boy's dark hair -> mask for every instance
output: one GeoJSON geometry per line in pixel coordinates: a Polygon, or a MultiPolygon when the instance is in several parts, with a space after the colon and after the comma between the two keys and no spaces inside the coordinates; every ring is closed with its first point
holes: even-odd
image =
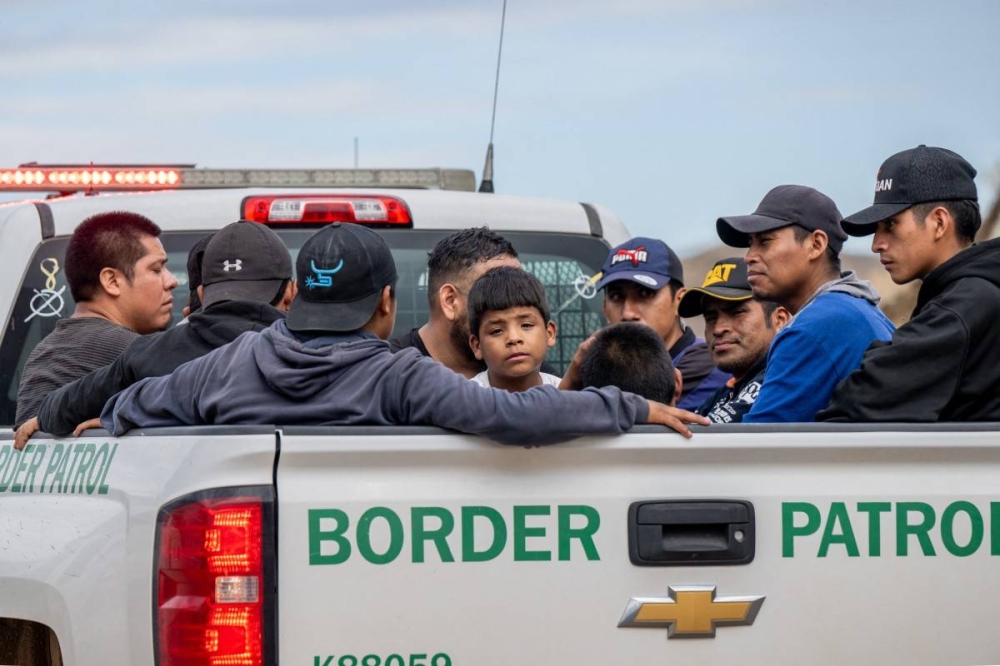
{"type": "Polygon", "coordinates": [[[634,322],[622,322],[604,328],[597,332],[581,363],[580,370],[582,388],[614,386],[664,404],[670,405],[675,398],[676,382],[673,363],[662,339],[651,327],[634,322]]]}
{"type": "Polygon", "coordinates": [[[977,200],[948,200],[947,201],[929,202],[917,204],[912,207],[913,214],[918,223],[922,225],[927,216],[931,211],[940,206],[948,210],[955,222],[955,231],[959,240],[966,243],[973,243],[982,223],[981,213],[977,200]]]}
{"type": "Polygon", "coordinates": [[[454,282],[460,278],[460,274],[476,264],[501,256],[517,258],[518,254],[510,242],[484,226],[466,229],[452,234],[440,240],[429,254],[428,265],[428,296],[432,307],[437,297],[437,293],[443,283],[454,282]]]}
{"type": "Polygon", "coordinates": [[[100,274],[103,268],[109,267],[121,271],[129,282],[133,281],[135,264],[147,253],[142,243],[142,236],[158,237],[162,231],[157,225],[144,216],[132,212],[116,211],[93,215],[82,222],[73,233],[66,249],[64,261],[67,281],[73,298],[77,303],[92,300],[101,290],[100,274]]]}
{"type": "Polygon", "coordinates": [[[479,331],[483,316],[488,311],[500,311],[515,307],[533,307],[537,309],[546,325],[550,320],[551,314],[543,285],[535,276],[521,269],[508,266],[499,266],[486,271],[473,285],[468,296],[468,307],[469,329],[472,335],[479,337],[479,331]]]}

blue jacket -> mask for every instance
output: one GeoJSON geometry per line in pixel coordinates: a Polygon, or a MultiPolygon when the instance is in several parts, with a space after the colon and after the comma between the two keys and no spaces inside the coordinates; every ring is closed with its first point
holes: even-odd
{"type": "Polygon", "coordinates": [[[365,331],[304,340],[289,331],[282,319],[260,333],[245,333],[232,343],[177,368],[171,375],[142,380],[114,397],[104,406],[101,425],[116,436],[132,428],[202,424],[433,425],[486,436],[505,444],[534,445],[547,444],[587,434],[623,432],[648,418],[649,406],[645,399],[612,387],[563,393],[553,386],[542,386],[518,393],[482,387],[411,348],[392,354],[388,343],[365,331]]]}
{"type": "Polygon", "coordinates": [[[860,366],[866,350],[874,340],[890,340],[895,326],[877,309],[878,295],[869,282],[856,279],[853,273],[847,273],[841,279],[825,284],[790,323],[776,335],[769,350],[764,382],[752,407],[743,419],[743,423],[762,422],[813,422],[817,412],[827,406],[837,384],[860,366]]]}

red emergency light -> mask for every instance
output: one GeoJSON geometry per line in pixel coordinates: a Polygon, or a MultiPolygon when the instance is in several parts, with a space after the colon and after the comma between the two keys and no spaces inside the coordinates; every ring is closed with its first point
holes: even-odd
{"type": "Polygon", "coordinates": [[[242,205],[243,219],[269,224],[326,224],[334,222],[345,222],[376,225],[413,226],[409,208],[401,199],[389,196],[338,194],[334,195],[283,195],[253,196],[245,198],[242,205]]]}
{"type": "Polygon", "coordinates": [[[475,191],[475,175],[469,170],[435,168],[411,169],[197,169],[193,164],[161,165],[90,164],[86,165],[47,164],[28,163],[15,168],[0,168],[0,191],[57,192],[61,194],[186,189],[265,188],[281,187],[374,188],[436,189],[466,191],[475,191]]]}

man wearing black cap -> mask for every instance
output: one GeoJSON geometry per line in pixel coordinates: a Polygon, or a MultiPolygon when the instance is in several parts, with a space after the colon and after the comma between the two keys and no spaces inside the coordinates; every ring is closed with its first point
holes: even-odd
{"type": "Polygon", "coordinates": [[[650,238],[636,237],[612,249],[605,262],[597,288],[605,291],[604,314],[610,325],[622,322],[638,322],[651,327],[661,336],[675,366],[682,376],[682,391],[678,407],[693,410],[724,385],[730,376],[715,367],[705,341],[696,337],[692,330],[683,325],[677,311],[678,305],[684,293],[683,267],[677,255],[662,241],[650,238]]]}
{"type": "Polygon", "coordinates": [[[838,386],[829,407],[817,416],[821,420],[930,422],[941,421],[1000,421],[1000,349],[996,342],[997,323],[1000,319],[1000,238],[972,245],[981,222],[974,179],[976,170],[960,156],[948,149],[922,146],[889,156],[877,174],[873,205],[843,220],[846,232],[857,237],[874,234],[872,248],[896,284],[922,280],[916,307],[909,321],[898,329],[888,344],[874,345],[865,355],[863,365],[838,386]]]}
{"type": "MultiPolygon", "coordinates": [[[[295,294],[291,257],[282,240],[266,226],[250,222],[238,222],[228,225],[212,236],[205,247],[201,265],[201,285],[195,288],[203,307],[188,317],[185,324],[157,334],[136,338],[111,365],[98,369],[48,395],[39,406],[37,429],[59,436],[67,435],[82,424],[86,427],[98,427],[96,423],[83,423],[99,416],[105,403],[111,396],[144,378],[166,375],[182,364],[229,343],[248,331],[261,331],[283,317],[295,294]]],[[[19,440],[31,434],[19,432],[19,440]]]]}
{"type": "Polygon", "coordinates": [[[412,348],[392,354],[387,339],[395,323],[397,273],[391,252],[379,234],[361,225],[333,223],[307,240],[297,258],[298,292],[285,321],[279,321],[257,336],[248,336],[179,368],[171,376],[144,380],[113,398],[104,409],[101,423],[117,435],[135,427],[208,424],[244,424],[435,425],[488,436],[508,444],[540,445],[592,433],[619,433],[640,422],[664,423],[689,436],[685,423],[708,423],[704,418],[611,387],[564,393],[550,385],[515,393],[481,387],[412,348]]]}
{"type": "Polygon", "coordinates": [[[895,327],[877,308],[879,296],[870,283],[858,279],[853,272],[841,273],[839,254],[846,235],[841,227],[842,216],[832,200],[813,188],[784,184],[769,191],[753,215],[718,218],[716,227],[721,239],[730,246],[747,248],[748,281],[756,297],[777,302],[793,314],[793,321],[775,336],[768,354],[764,385],[743,422],[794,422],[813,421],[817,412],[825,407],[837,383],[860,365],[865,350],[873,340],[889,340],[895,327]]]}
{"type": "Polygon", "coordinates": [[[701,287],[688,290],[680,302],[679,313],[684,318],[704,315],[706,340],[714,361],[720,369],[734,376],[696,410],[714,423],[734,423],[741,422],[756,400],[764,380],[767,353],[774,336],[791,320],[791,313],[785,308],[772,301],[755,299],[747,278],[747,267],[743,258],[727,258],[716,263],[707,275],[701,287]]]}

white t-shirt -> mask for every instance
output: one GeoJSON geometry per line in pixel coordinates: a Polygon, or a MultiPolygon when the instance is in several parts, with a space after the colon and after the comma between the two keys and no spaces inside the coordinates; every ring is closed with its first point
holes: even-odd
{"type": "MultiPolygon", "coordinates": [[[[544,385],[552,385],[558,387],[561,382],[561,377],[541,372],[543,373],[539,373],[544,385]]],[[[471,379],[484,387],[491,388],[488,376],[488,370],[480,373],[471,379]]]]}

